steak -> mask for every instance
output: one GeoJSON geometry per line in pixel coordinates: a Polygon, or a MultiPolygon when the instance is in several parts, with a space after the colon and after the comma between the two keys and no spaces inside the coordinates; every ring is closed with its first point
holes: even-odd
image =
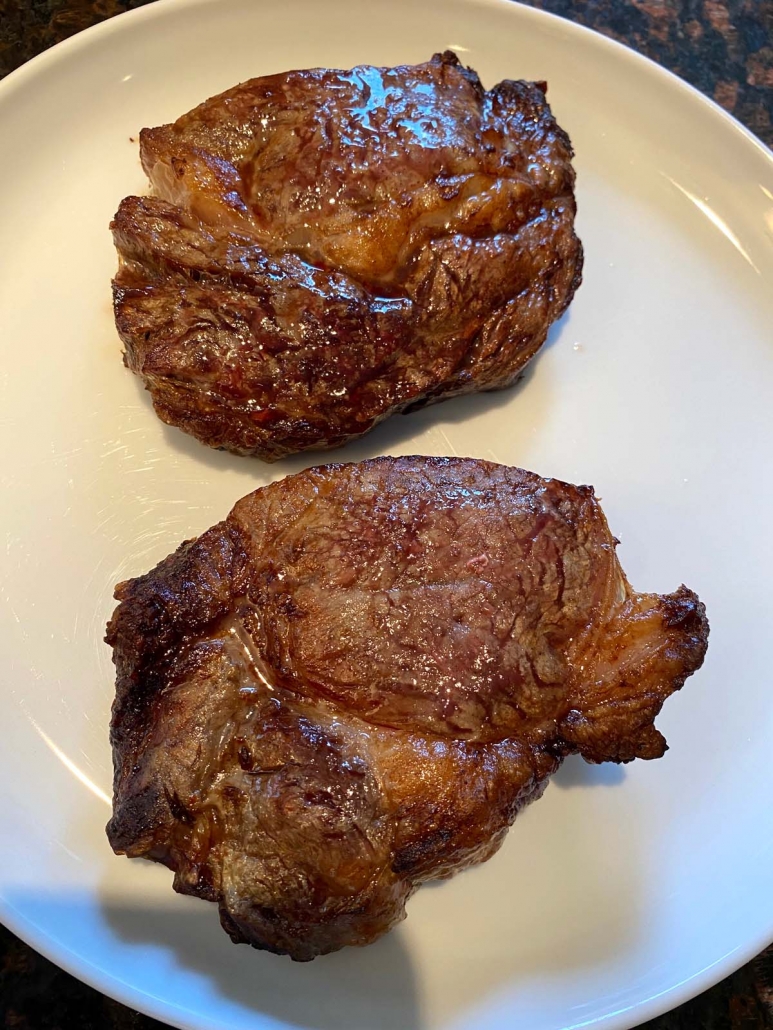
{"type": "Polygon", "coordinates": [[[155,196],[125,198],[111,224],[120,266],[113,284],[115,316],[128,367],[144,380],[159,418],[212,446],[271,460],[310,448],[336,447],[365,433],[386,416],[450,396],[511,385],[544,342],[548,328],[564,312],[581,280],[582,249],[573,227],[575,211],[571,142],[550,113],[543,83],[505,80],[486,92],[475,74],[448,51],[418,66],[295,71],[251,80],[207,101],[171,125],[141,131],[141,158],[155,196]]]}
{"type": "Polygon", "coordinates": [[[114,759],[114,811],[107,832],[115,852],[152,859],[173,869],[175,890],[215,901],[231,939],[301,960],[375,939],[404,917],[406,900],[420,884],[483,861],[495,852],[520,809],[538,796],[565,756],[578,753],[591,763],[661,757],[667,745],[653,723],[664,702],[703,662],[709,632],[704,607],[686,586],[666,595],[634,593],[620,568],[613,538],[593,491],[476,459],[390,458],[311,469],[258,490],[238,502],[226,520],[181,547],[146,575],[117,586],[118,605],[107,628],[118,676],[111,731],[114,759]]]}

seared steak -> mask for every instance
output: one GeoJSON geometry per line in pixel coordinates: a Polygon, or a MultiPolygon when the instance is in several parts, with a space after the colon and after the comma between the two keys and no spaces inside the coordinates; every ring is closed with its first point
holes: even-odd
{"type": "Polygon", "coordinates": [[[404,917],[405,901],[419,884],[485,860],[497,849],[519,809],[539,795],[564,756],[577,752],[592,762],[658,758],[667,745],[653,723],[663,703],[702,663],[709,633],[704,607],[687,587],[667,595],[635,594],[623,575],[607,523],[590,487],[576,487],[481,460],[395,457],[312,469],[258,490],[239,502],[225,521],[185,544],[148,574],[117,586],[118,605],[107,630],[118,673],[112,727],[115,769],[114,814],[107,831],[116,852],[159,860],[175,871],[174,889],[218,902],[223,925],[233,939],[303,960],[351,944],[367,944],[404,917]]]}
{"type": "Polygon", "coordinates": [[[252,80],[209,100],[173,124],[141,132],[141,158],[156,196],[125,198],[111,226],[121,262],[114,284],[115,315],[128,366],[145,380],[159,417],[213,446],[272,460],[303,449],[336,446],[364,433],[390,414],[460,393],[509,386],[543,343],[550,325],[566,308],[581,279],[582,250],[573,228],[575,208],[571,144],[545,102],[545,84],[506,80],[485,92],[476,74],[448,52],[418,66],[297,71],[252,80]]]}

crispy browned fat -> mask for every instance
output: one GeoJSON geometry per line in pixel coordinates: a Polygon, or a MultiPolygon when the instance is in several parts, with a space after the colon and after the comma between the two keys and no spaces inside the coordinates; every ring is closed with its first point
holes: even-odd
{"type": "Polygon", "coordinates": [[[538,796],[564,756],[575,752],[592,762],[660,758],[667,745],[653,723],[664,702],[702,663],[709,633],[703,604],[685,586],[668,595],[634,593],[621,570],[610,531],[592,490],[479,460],[406,457],[311,469],[258,490],[238,502],[226,520],[180,548],[148,574],[117,586],[118,605],[107,630],[118,674],[111,735],[115,762],[114,813],[107,832],[116,852],[159,860],[175,871],[174,889],[218,902],[223,925],[234,940],[303,960],[349,945],[370,943],[404,917],[406,900],[418,885],[487,859],[498,847],[520,808],[538,796]]]}
{"type": "Polygon", "coordinates": [[[121,262],[114,283],[115,316],[128,367],[144,379],[159,418],[212,446],[271,460],[309,448],[334,447],[363,434],[388,415],[457,394],[509,386],[542,345],[550,326],[567,307],[581,279],[582,249],[574,230],[575,203],[571,144],[545,102],[545,84],[506,80],[485,92],[477,75],[448,52],[417,66],[296,71],[251,80],[205,102],[172,124],[141,131],[141,158],[156,195],[124,199],[111,227],[121,262]]]}

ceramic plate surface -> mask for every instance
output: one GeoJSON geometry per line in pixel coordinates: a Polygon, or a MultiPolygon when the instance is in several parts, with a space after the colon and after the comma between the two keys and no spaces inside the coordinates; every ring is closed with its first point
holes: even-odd
{"type": "Polygon", "coordinates": [[[773,940],[773,708],[769,653],[773,617],[773,476],[773,156],[709,101],[634,53],[576,26],[506,2],[407,0],[166,0],[95,28],[36,59],[0,85],[0,422],[2,426],[0,590],[0,917],[53,960],[110,995],[179,1027],[250,1030],[469,1030],[632,1027],[710,985],[773,940]],[[570,760],[489,864],[413,898],[407,922],[378,944],[300,965],[229,944],[212,905],[174,896],[166,869],[113,857],[104,835],[112,784],[107,729],[114,674],[103,636],[115,581],[145,571],[182,541],[221,519],[243,493],[321,458],[268,465],[211,451],[156,420],[139,382],[123,368],[111,313],[109,281],[116,263],[107,226],[122,196],[146,189],[134,140],[141,126],[161,124],[241,79],[294,67],[418,62],[449,46],[478,71],[487,87],[507,76],[549,80],[549,101],[576,145],[580,234],[587,252],[585,283],[523,383],[507,393],[457,400],[391,421],[334,457],[351,460],[386,453],[461,454],[487,458],[597,487],[634,587],[666,593],[685,581],[705,600],[713,627],[707,663],[667,705],[658,723],[672,746],[663,761],[597,769],[570,760]]]}

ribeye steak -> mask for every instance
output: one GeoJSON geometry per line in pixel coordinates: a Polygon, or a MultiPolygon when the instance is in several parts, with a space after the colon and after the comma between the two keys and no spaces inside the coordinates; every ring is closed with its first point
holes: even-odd
{"type": "Polygon", "coordinates": [[[485,860],[496,850],[520,808],[539,795],[564,756],[576,752],[591,762],[658,758],[666,745],[653,723],[664,702],[702,663],[709,635],[704,606],[685,586],[668,595],[635,593],[619,567],[614,540],[592,491],[476,459],[390,458],[311,469],[258,490],[239,501],[225,521],[184,545],[145,576],[120,584],[108,635],[118,673],[112,727],[115,769],[114,813],[107,832],[116,852],[153,859],[174,869],[176,890],[218,902],[223,925],[233,939],[299,959],[374,940],[404,916],[405,901],[419,884],[485,860]]]}
{"type": "Polygon", "coordinates": [[[114,283],[114,312],[128,366],[146,382],[159,417],[213,446],[272,460],[303,449],[337,446],[364,433],[390,414],[460,393],[506,387],[543,344],[549,327],[567,307],[581,279],[582,249],[574,230],[575,203],[571,144],[547,107],[544,84],[505,80],[486,92],[475,74],[448,52],[418,66],[295,71],[251,80],[205,102],[175,123],[141,132],[141,160],[155,191],[153,197],[127,197],[111,225],[121,262],[114,283]]]}

